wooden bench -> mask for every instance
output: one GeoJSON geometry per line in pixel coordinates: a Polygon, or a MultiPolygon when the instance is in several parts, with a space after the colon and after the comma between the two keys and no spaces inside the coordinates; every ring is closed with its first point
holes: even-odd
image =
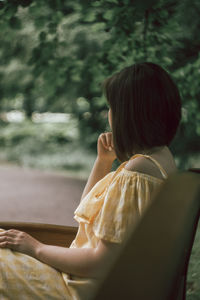
{"type": "MultiPolygon", "coordinates": [[[[200,175],[189,172],[175,174],[168,179],[141,220],[137,227],[130,235],[126,242],[121,248],[120,253],[115,263],[110,270],[101,269],[104,274],[104,279],[99,288],[94,295],[91,295],[91,299],[96,300],[126,299],[145,300],[181,300],[185,299],[187,269],[198,221],[200,208],[200,175]]],[[[77,227],[72,227],[55,225],[26,223],[4,222],[0,222],[0,227],[6,229],[13,228],[27,232],[42,242],[48,244],[63,246],[69,246],[77,232],[77,227]]]]}

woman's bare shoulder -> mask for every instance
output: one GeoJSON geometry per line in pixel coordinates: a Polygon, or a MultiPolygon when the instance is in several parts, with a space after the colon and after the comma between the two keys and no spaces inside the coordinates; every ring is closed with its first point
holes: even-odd
{"type": "MultiPolygon", "coordinates": [[[[134,159],[130,160],[129,160],[125,166],[125,170],[126,169],[130,171],[137,172],[145,174],[162,179],[163,177],[161,173],[159,168],[152,160],[145,156],[139,156],[134,159]]],[[[169,176],[169,174],[174,172],[177,170],[175,162],[173,157],[169,149],[165,149],[164,151],[161,151],[151,155],[150,156],[157,161],[166,172],[169,176]]]]}

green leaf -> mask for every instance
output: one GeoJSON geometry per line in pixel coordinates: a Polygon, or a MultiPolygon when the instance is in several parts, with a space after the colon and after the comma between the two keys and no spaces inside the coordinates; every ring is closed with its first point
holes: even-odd
{"type": "Polygon", "coordinates": [[[9,23],[10,27],[13,29],[17,30],[21,29],[21,23],[20,19],[14,16],[10,18],[9,23]]]}
{"type": "Polygon", "coordinates": [[[32,0],[20,0],[20,5],[23,7],[27,7],[34,1],[32,0]]]}
{"type": "Polygon", "coordinates": [[[46,40],[46,32],[42,31],[39,36],[40,41],[43,42],[46,40]]]}
{"type": "Polygon", "coordinates": [[[107,2],[111,3],[118,4],[118,0],[107,0],[107,2]]]}
{"type": "Polygon", "coordinates": [[[15,15],[17,11],[17,6],[13,4],[14,5],[8,5],[7,3],[7,6],[5,10],[5,14],[7,18],[9,18],[15,15]]]}
{"type": "Polygon", "coordinates": [[[106,20],[111,20],[113,17],[114,11],[110,9],[111,10],[107,10],[103,15],[103,18],[106,20]]]}
{"type": "Polygon", "coordinates": [[[91,10],[89,10],[85,16],[83,20],[86,22],[94,22],[96,18],[96,14],[95,11],[91,10]]]}

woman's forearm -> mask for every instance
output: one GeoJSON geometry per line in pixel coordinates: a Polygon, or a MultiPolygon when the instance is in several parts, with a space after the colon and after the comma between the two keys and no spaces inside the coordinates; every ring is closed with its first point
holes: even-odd
{"type": "Polygon", "coordinates": [[[91,248],[85,248],[81,249],[73,248],[68,248],[43,244],[36,250],[34,257],[39,260],[62,272],[82,277],[95,277],[95,270],[97,270],[98,261],[96,258],[95,249],[91,248]]]}
{"type": "Polygon", "coordinates": [[[82,199],[88,194],[95,184],[110,172],[112,167],[113,160],[104,160],[97,157],[90,175],[86,185],[83,192],[81,199],[82,199]]]}
{"type": "Polygon", "coordinates": [[[100,278],[106,269],[113,263],[121,248],[119,244],[115,243],[111,243],[107,241],[100,240],[96,248],[68,248],[56,246],[41,244],[35,248],[34,255],[30,255],[45,263],[62,272],[86,278],[100,278]]]}
{"type": "Polygon", "coordinates": [[[113,162],[116,158],[116,154],[114,150],[112,134],[112,132],[106,132],[108,133],[103,133],[99,136],[97,144],[97,152],[98,154],[92,170],[84,190],[81,199],[82,199],[88,194],[95,184],[110,172],[112,167],[113,162]]]}
{"type": "Polygon", "coordinates": [[[99,277],[102,265],[107,265],[111,261],[110,256],[114,257],[113,256],[113,251],[116,247],[115,248],[115,244],[100,240],[96,248],[71,248],[48,245],[42,243],[34,238],[30,235],[24,232],[13,229],[8,230],[4,230],[0,231],[0,248],[8,248],[14,251],[20,252],[33,257],[42,262],[47,264],[56,269],[62,272],[75,275],[82,277],[99,277]]]}

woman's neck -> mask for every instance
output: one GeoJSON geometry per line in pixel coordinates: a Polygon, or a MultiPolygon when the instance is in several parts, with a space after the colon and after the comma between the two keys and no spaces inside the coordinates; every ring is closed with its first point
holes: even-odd
{"type": "Polygon", "coordinates": [[[148,148],[150,149],[145,149],[137,151],[138,154],[151,155],[159,153],[167,149],[167,146],[157,146],[159,147],[148,148]]]}

